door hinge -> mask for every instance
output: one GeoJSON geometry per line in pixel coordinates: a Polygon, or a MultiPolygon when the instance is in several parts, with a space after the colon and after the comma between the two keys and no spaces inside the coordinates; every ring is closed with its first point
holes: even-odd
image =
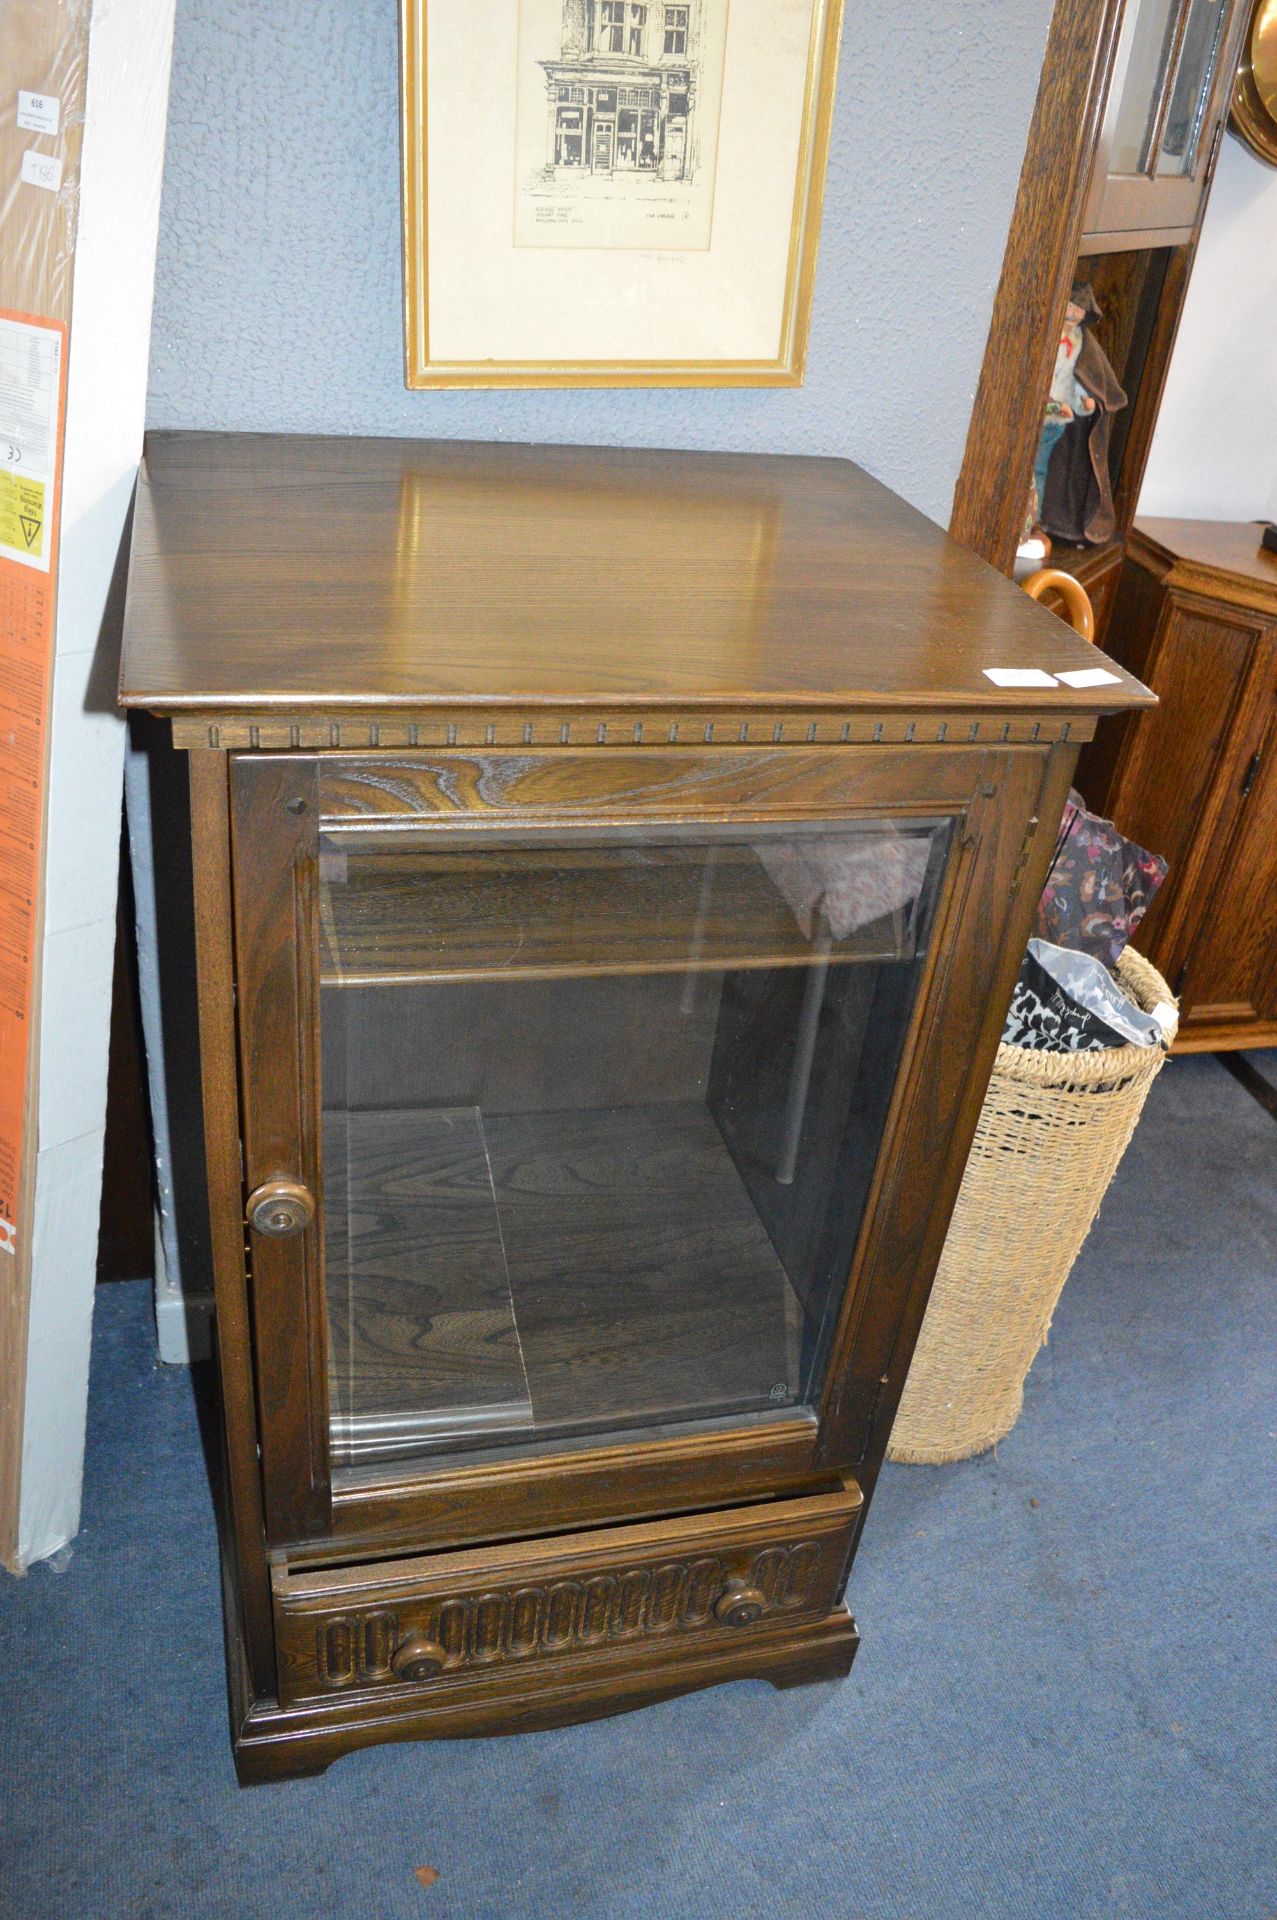
{"type": "Polygon", "coordinates": [[[1035,814],[1028,822],[1023,839],[1016,868],[1011,883],[1009,892],[1012,897],[1017,894],[1040,822],[1035,814]]]}
{"type": "Polygon", "coordinates": [[[859,1452],[857,1456],[857,1464],[863,1463],[869,1454],[884,1393],[890,1383],[890,1376],[885,1372],[875,1384],[863,1431],[859,1452]]]}
{"type": "Polygon", "coordinates": [[[1189,968],[1189,964],[1186,960],[1181,967],[1174,981],[1172,988],[1173,995],[1177,1000],[1182,995],[1189,968]]]}
{"type": "Polygon", "coordinates": [[[1262,756],[1260,752],[1256,750],[1248,765],[1241,786],[1241,798],[1246,798],[1250,793],[1260,767],[1262,756]]]}

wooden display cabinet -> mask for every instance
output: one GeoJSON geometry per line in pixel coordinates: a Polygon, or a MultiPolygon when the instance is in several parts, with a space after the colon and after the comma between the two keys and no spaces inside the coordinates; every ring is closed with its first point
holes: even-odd
{"type": "Polygon", "coordinates": [[[1128,246],[1173,245],[1194,239],[1209,179],[1216,141],[1227,113],[1238,49],[1237,0],[1128,0],[1096,148],[1094,170],[1084,220],[1087,250],[1098,253],[1128,246]]]}
{"type": "Polygon", "coordinates": [[[1100,545],[1075,547],[1056,541],[1051,561],[1076,577],[1093,599],[1097,638],[1106,645],[1127,551],[1226,121],[1248,7],[1245,0],[1128,0],[1097,144],[1074,277],[1090,286],[1102,313],[1094,332],[1128,398],[1114,417],[1107,458],[1116,522],[1111,536],[1100,545]]]}
{"type": "Polygon", "coordinates": [[[1050,564],[1072,574],[1093,599],[1097,640],[1105,642],[1227,119],[1230,95],[1249,13],[1249,0],[1057,0],[951,519],[953,536],[1008,573],[1013,570],[1070,288],[1078,280],[1090,285],[1102,314],[1093,331],[1129,401],[1114,417],[1107,457],[1116,520],[1111,536],[1098,545],[1053,544],[1050,564]]]}
{"type": "Polygon", "coordinates": [[[847,1672],[858,1638],[843,1597],[1076,757],[1099,715],[1152,703],[1120,668],[1101,687],[998,689],[985,668],[1094,669],[1095,650],[856,468],[834,461],[180,434],[151,437],[135,515],[121,699],[168,717],[190,761],[202,1077],[226,1455],[223,1545],[234,1746],[242,1779],[318,1769],[358,1744],[561,1724],[749,1674],[785,1685],[847,1672]]]}
{"type": "Polygon", "coordinates": [[[1158,691],[1160,710],[1139,726],[1117,725],[1087,748],[1080,772],[1097,807],[1122,822],[1125,833],[1168,858],[1169,873],[1139,929],[1139,945],[1173,986],[1181,1004],[1177,1051],[1265,1048],[1277,1044],[1277,555],[1262,549],[1258,524],[1148,518],[1135,522],[1111,631],[1122,660],[1158,691]]]}

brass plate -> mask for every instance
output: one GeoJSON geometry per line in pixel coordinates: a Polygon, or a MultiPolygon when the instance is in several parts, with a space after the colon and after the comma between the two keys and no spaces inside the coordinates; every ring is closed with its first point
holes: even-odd
{"type": "Polygon", "coordinates": [[[1270,165],[1277,166],[1277,0],[1256,0],[1244,44],[1232,101],[1231,122],[1233,129],[1260,158],[1270,165]]]}

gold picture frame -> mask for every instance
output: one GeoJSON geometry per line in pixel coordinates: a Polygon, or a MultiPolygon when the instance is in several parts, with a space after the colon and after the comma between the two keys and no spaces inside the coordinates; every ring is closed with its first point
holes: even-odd
{"type": "Polygon", "coordinates": [[[845,0],[491,0],[400,0],[406,383],[411,388],[793,387],[803,382],[845,0]]]}

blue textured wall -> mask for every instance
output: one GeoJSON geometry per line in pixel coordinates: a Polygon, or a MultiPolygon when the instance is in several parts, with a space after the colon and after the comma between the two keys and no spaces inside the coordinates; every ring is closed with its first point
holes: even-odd
{"type": "Polygon", "coordinates": [[[149,412],[150,425],[582,441],[836,453],[854,457],[940,521],[948,518],[1049,21],[1051,0],[848,0],[807,382],[803,390],[412,393],[403,388],[396,0],[179,0],[159,253],[149,412]]]}

